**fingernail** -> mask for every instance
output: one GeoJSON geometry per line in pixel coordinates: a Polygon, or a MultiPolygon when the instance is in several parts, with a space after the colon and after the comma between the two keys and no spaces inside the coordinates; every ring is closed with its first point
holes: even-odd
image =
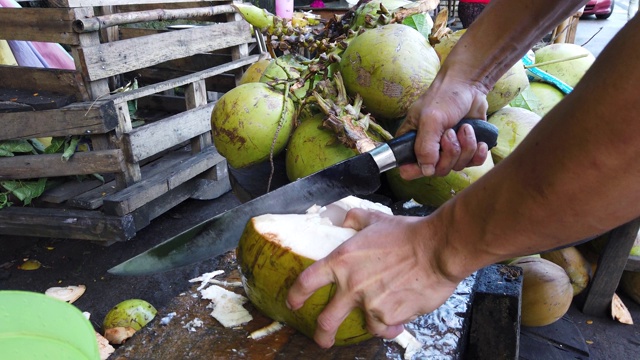
{"type": "Polygon", "coordinates": [[[449,129],[446,131],[446,135],[449,140],[453,142],[457,142],[457,136],[454,130],[453,129],[449,129]]]}
{"type": "Polygon", "coordinates": [[[288,300],[285,299],[285,303],[286,307],[290,310],[293,310],[291,305],[289,304],[288,300]]]}
{"type": "Polygon", "coordinates": [[[435,166],[431,165],[422,165],[420,166],[423,176],[431,176],[435,174],[435,166]]]}
{"type": "Polygon", "coordinates": [[[463,131],[464,135],[468,137],[472,136],[473,133],[472,128],[473,130],[472,126],[467,124],[463,126],[463,131]]]}

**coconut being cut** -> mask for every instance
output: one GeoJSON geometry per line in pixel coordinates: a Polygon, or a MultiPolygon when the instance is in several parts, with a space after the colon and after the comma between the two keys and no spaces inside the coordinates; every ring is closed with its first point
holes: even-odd
{"type": "MultiPolygon", "coordinates": [[[[294,312],[288,309],[285,302],[289,289],[300,273],[314,262],[326,256],[333,250],[356,233],[353,229],[341,227],[347,211],[353,208],[360,208],[380,211],[389,214],[393,214],[387,206],[350,196],[326,207],[312,207],[307,214],[266,214],[252,218],[248,223],[242,235],[237,250],[237,255],[245,291],[252,303],[263,313],[276,321],[286,323],[312,339],[316,326],[316,319],[335,292],[335,284],[324,286],[311,296],[300,309],[294,312]]],[[[339,328],[336,337],[336,345],[353,344],[371,338],[371,334],[367,331],[364,313],[359,309],[353,310],[339,328]]]]}

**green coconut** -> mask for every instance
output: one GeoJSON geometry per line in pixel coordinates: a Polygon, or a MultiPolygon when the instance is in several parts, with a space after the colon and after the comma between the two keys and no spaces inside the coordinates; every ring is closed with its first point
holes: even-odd
{"type": "Polygon", "coordinates": [[[509,155],[522,141],[530,131],[540,120],[541,116],[527,109],[516,107],[504,107],[490,116],[488,121],[498,127],[499,133],[496,146],[491,149],[491,154],[496,164],[509,155]]]}
{"type": "MultiPolygon", "coordinates": [[[[529,86],[529,81],[522,61],[518,61],[500,78],[489,92],[486,97],[488,104],[487,114],[491,114],[502,108],[508,104],[529,86]]],[[[443,63],[452,49],[466,31],[466,29],[462,29],[456,31],[441,38],[439,43],[433,46],[443,63]]]]}
{"type": "Polygon", "coordinates": [[[255,82],[259,82],[263,75],[266,69],[275,59],[267,58],[265,59],[261,59],[249,66],[237,84],[240,85],[247,83],[255,82]]]}
{"type": "Polygon", "coordinates": [[[521,310],[521,322],[523,326],[536,327],[550,325],[565,315],[569,308],[573,298],[573,288],[569,277],[563,268],[556,264],[548,260],[537,257],[521,257],[509,265],[521,267],[523,271],[523,276],[521,310]]]}
{"type": "Polygon", "coordinates": [[[466,29],[460,29],[445,35],[439,39],[439,42],[433,46],[440,59],[442,64],[446,58],[453,48],[457,43],[461,37],[466,31],[466,29]]]}
{"type": "Polygon", "coordinates": [[[529,87],[522,92],[513,100],[509,103],[513,107],[519,107],[530,110],[541,116],[541,117],[545,115],[563,99],[565,95],[561,91],[551,84],[540,82],[531,82],[529,87]]]}
{"type": "Polygon", "coordinates": [[[401,201],[407,201],[412,199],[423,205],[437,207],[441,205],[474,182],[493,168],[494,164],[491,156],[487,156],[487,158],[481,166],[469,167],[459,171],[452,171],[447,175],[443,177],[424,177],[412,180],[406,180],[401,177],[398,169],[396,168],[386,172],[389,187],[396,198],[401,201]]]}
{"type": "Polygon", "coordinates": [[[365,26],[367,16],[371,17],[375,22],[379,16],[380,7],[381,3],[387,10],[392,11],[401,7],[412,3],[411,1],[403,0],[373,0],[359,6],[355,11],[354,17],[351,22],[351,28],[356,29],[362,26],[365,26]]]}
{"type": "Polygon", "coordinates": [[[103,330],[119,327],[132,327],[135,331],[139,330],[152,320],[156,316],[157,311],[153,305],[142,299],[128,299],[119,303],[108,312],[103,322],[103,330]]]}
{"type": "MultiPolygon", "coordinates": [[[[320,210],[306,214],[267,214],[252,218],[247,225],[240,239],[237,249],[237,257],[246,294],[255,307],[273,320],[285,323],[312,338],[317,326],[317,318],[335,292],[335,284],[322,287],[311,296],[299,310],[291,311],[286,307],[286,298],[290,287],[302,271],[316,261],[326,256],[333,250],[356,233],[354,229],[341,227],[347,210],[354,207],[379,210],[391,214],[390,210],[382,205],[353,197],[349,197],[320,210]]],[[[337,331],[335,345],[353,344],[373,337],[366,329],[365,316],[361,309],[355,309],[348,315],[337,331]]]]}
{"type": "Polygon", "coordinates": [[[370,29],[359,35],[349,43],[341,57],[339,68],[344,80],[345,87],[351,97],[357,93],[362,96],[366,112],[370,112],[376,119],[394,119],[402,117],[406,114],[408,108],[430,85],[440,67],[439,59],[435,51],[424,37],[416,29],[400,24],[391,24],[381,27],[370,29]]]}
{"type": "Polygon", "coordinates": [[[567,59],[576,56],[584,55],[580,58],[571,60],[556,62],[551,64],[538,66],[539,69],[561,80],[570,86],[575,87],[576,85],[593,63],[596,57],[587,49],[579,45],[571,43],[558,43],[545,46],[535,51],[535,63],[538,64],[550,61],[567,59]]]}
{"type": "Polygon", "coordinates": [[[523,64],[521,60],[519,60],[497,81],[486,97],[488,104],[487,114],[491,114],[501,109],[507,105],[525,89],[529,86],[529,81],[523,64]]]}
{"type": "Polygon", "coordinates": [[[214,143],[220,154],[224,156],[232,167],[241,168],[264,161],[269,158],[273,145],[273,155],[280,153],[285,147],[293,128],[293,123],[295,109],[293,101],[268,85],[263,83],[247,83],[236,87],[223,95],[216,104],[211,115],[211,121],[214,143]]]}
{"type": "Polygon", "coordinates": [[[305,120],[294,130],[286,150],[286,170],[288,179],[292,181],[316,172],[341,161],[356,155],[358,151],[348,148],[337,140],[335,134],[321,126],[324,116],[320,114],[305,120]]]}

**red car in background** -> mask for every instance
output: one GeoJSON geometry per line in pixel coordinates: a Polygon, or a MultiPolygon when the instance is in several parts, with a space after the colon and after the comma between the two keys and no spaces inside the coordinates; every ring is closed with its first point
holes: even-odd
{"type": "Polygon", "coordinates": [[[615,3],[615,0],[590,0],[585,6],[583,13],[583,18],[590,15],[594,15],[598,19],[606,19],[610,17],[613,11],[615,3]]]}

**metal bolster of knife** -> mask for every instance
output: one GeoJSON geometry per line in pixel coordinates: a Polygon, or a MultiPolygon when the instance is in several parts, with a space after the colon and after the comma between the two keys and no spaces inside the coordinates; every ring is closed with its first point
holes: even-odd
{"type": "Polygon", "coordinates": [[[388,144],[384,144],[379,146],[368,152],[373,158],[379,168],[380,173],[387,171],[394,168],[398,166],[396,157],[388,144]]]}

